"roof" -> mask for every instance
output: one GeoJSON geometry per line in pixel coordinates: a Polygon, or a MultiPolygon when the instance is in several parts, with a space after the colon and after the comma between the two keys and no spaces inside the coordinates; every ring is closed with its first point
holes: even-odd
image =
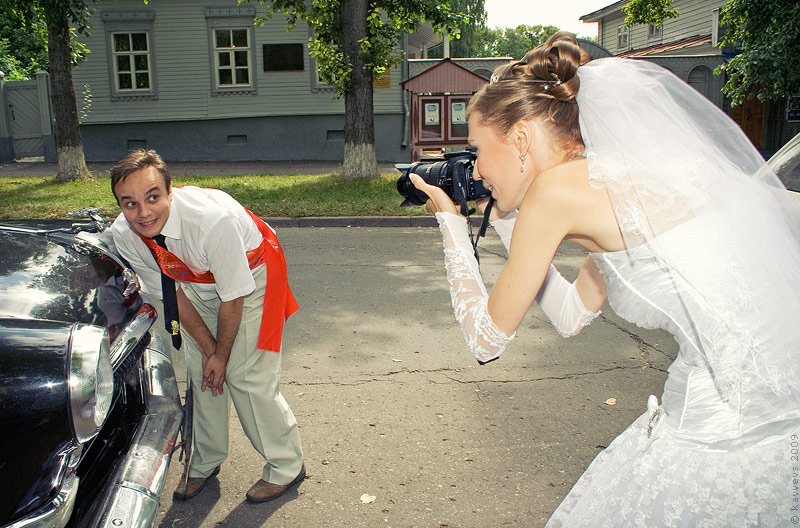
{"type": "Polygon", "coordinates": [[[578,19],[585,23],[593,22],[597,22],[605,16],[612,13],[620,12],[622,7],[630,2],[630,0],[621,0],[595,11],[582,16],[578,19]]]}
{"type": "Polygon", "coordinates": [[[403,88],[414,93],[442,93],[446,92],[457,93],[473,93],[489,81],[456,63],[449,58],[444,58],[436,65],[415,76],[408,79],[402,83],[403,88]]]}
{"type": "Polygon", "coordinates": [[[712,46],[711,34],[694,36],[663,44],[658,44],[621,53],[617,56],[622,57],[638,57],[658,55],[721,55],[721,49],[712,46]]]}

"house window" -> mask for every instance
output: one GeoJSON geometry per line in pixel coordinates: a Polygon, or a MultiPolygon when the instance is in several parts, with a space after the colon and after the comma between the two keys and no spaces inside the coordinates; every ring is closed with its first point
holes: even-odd
{"type": "Polygon", "coordinates": [[[249,44],[249,28],[214,29],[215,76],[218,88],[227,88],[250,87],[251,83],[251,50],[249,44]]]}
{"type": "Polygon", "coordinates": [[[617,37],[618,41],[617,48],[620,49],[629,49],[629,40],[630,28],[623,24],[618,26],[617,31],[617,37]]]}
{"type": "Polygon", "coordinates": [[[108,65],[108,75],[112,101],[129,100],[154,99],[157,97],[157,86],[153,32],[154,13],[138,11],[134,12],[117,11],[100,13],[106,34],[108,65]]]}
{"type": "Polygon", "coordinates": [[[121,33],[116,31],[112,36],[113,50],[112,48],[113,62],[117,92],[139,92],[143,91],[147,92],[151,91],[150,64],[150,54],[148,42],[148,34],[144,32],[121,33]]]}
{"type": "Polygon", "coordinates": [[[312,61],[313,72],[312,79],[312,91],[317,92],[336,92],[336,86],[328,83],[324,80],[323,80],[317,67],[315,62],[312,61]]]}
{"type": "Polygon", "coordinates": [[[226,8],[206,8],[205,13],[208,25],[209,37],[211,92],[213,96],[222,95],[256,94],[256,87],[253,20],[255,15],[255,10],[251,5],[226,8]]]}
{"type": "Polygon", "coordinates": [[[649,24],[648,29],[648,40],[658,40],[662,38],[662,27],[657,26],[654,24],[649,24]]]}

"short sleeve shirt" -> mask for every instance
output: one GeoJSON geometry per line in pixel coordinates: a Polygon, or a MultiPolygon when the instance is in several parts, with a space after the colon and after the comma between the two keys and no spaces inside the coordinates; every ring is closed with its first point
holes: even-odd
{"type": "MultiPolygon", "coordinates": [[[[223,301],[229,301],[252,293],[256,288],[245,252],[260,247],[263,237],[243,206],[223,191],[187,186],[173,189],[168,219],[161,233],[165,236],[167,249],[194,271],[200,274],[210,270],[216,280],[214,284],[182,282],[182,286],[191,288],[202,300],[210,300],[216,297],[223,301]]],[[[117,249],[139,275],[144,292],[161,296],[161,272],[149,249],[125,219],[124,214],[120,214],[112,225],[113,238],[117,249]]]]}

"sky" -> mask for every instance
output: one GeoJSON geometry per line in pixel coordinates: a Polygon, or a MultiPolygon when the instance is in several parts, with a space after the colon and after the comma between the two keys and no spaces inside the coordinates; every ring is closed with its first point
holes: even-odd
{"type": "Polygon", "coordinates": [[[585,24],[578,19],[584,15],[596,11],[614,3],[614,0],[492,0],[485,0],[485,9],[488,15],[487,27],[515,27],[521,24],[530,26],[535,25],[554,25],[563,30],[571,31],[581,36],[597,37],[597,23],[585,24]]]}

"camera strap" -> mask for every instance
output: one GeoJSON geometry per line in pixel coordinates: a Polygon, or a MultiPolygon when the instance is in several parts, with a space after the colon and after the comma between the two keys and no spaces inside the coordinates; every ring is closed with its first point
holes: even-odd
{"type": "Polygon", "coordinates": [[[491,196],[484,212],[483,219],[477,235],[473,240],[471,225],[471,222],[468,215],[467,217],[470,235],[472,242],[475,257],[479,264],[480,261],[478,253],[478,242],[481,236],[485,236],[486,231],[489,224],[489,220],[490,214],[495,203],[495,199],[491,196]]]}

